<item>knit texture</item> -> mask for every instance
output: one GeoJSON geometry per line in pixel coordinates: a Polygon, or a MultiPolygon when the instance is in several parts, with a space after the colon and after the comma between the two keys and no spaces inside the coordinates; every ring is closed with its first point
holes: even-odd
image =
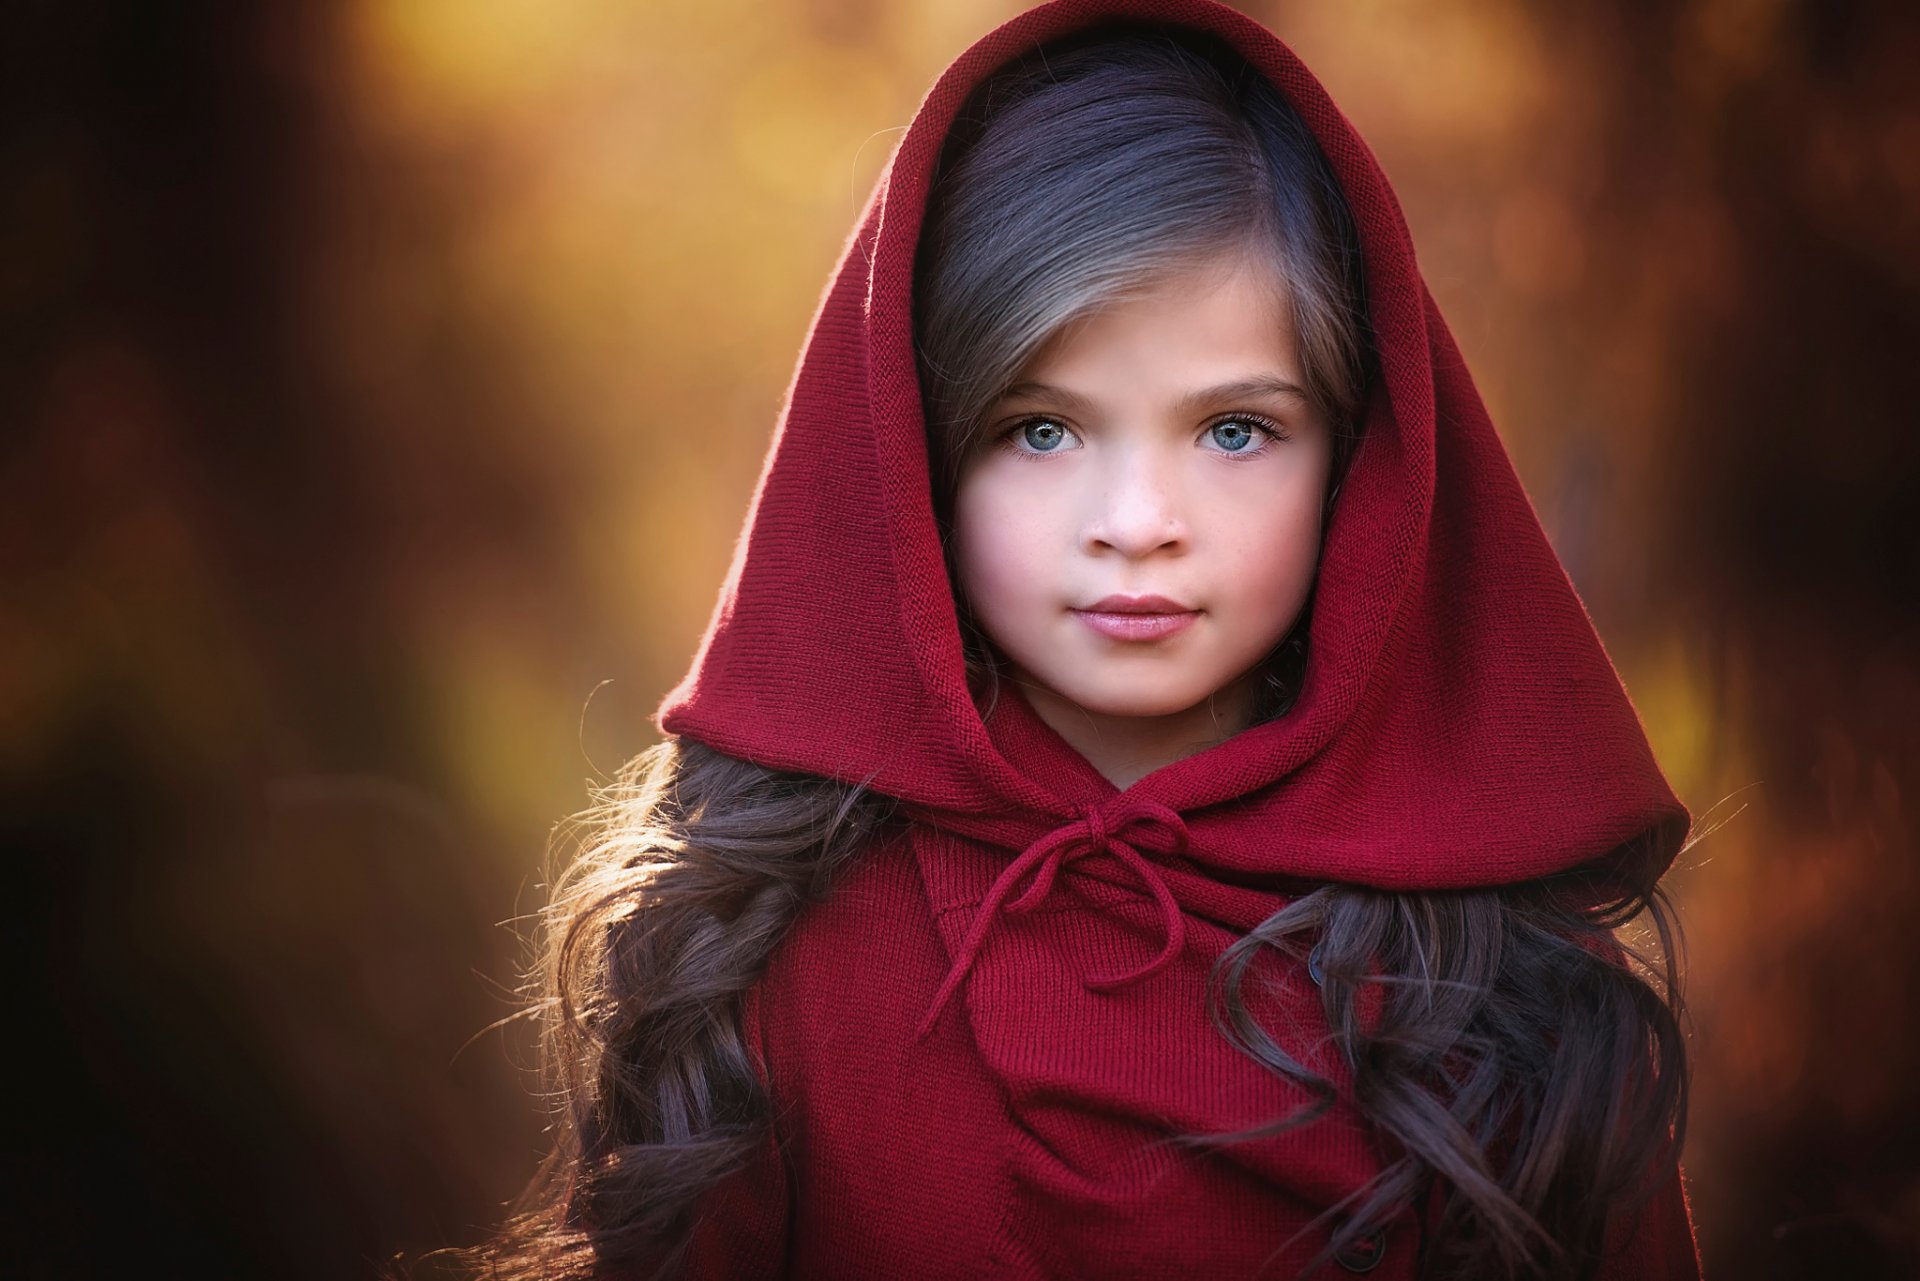
{"type": "MultiPolygon", "coordinates": [[[[689,673],[660,705],[658,728],[765,765],[865,784],[900,800],[912,824],[796,928],[748,1005],[782,1112],[781,1150],[719,1199],[704,1241],[716,1276],[753,1251],[756,1230],[785,1234],[766,1253],[811,1276],[1041,1276],[1290,1275],[1326,1238],[1285,1240],[1376,1172],[1382,1155],[1344,1100],[1312,1127],[1203,1158],[1154,1142],[1172,1133],[1258,1125],[1307,1101],[1227,1043],[1205,1016],[1205,971],[1224,946],[1287,902],[1282,885],[1335,880],[1397,891],[1495,885],[1589,865],[1610,889],[1650,885],[1683,845],[1691,819],[1661,775],[1636,712],[1534,512],[1418,267],[1405,219],[1380,166],[1314,78],[1274,34],[1211,0],[1057,0],[1012,19],[961,54],[929,91],[874,189],[815,314],[719,601],[689,673]],[[936,158],[959,104],[988,73],[1038,42],[1115,18],[1177,23],[1223,37],[1281,90],[1318,138],[1357,221],[1382,372],[1326,535],[1302,690],[1291,712],[1116,789],[1008,687],[985,718],[968,694],[955,609],[934,520],[911,315],[914,256],[936,158]]],[[[1299,1058],[1341,1083],[1309,976],[1275,956],[1246,985],[1251,1010],[1299,1058]]],[[[1637,1243],[1636,1277],[1697,1275],[1678,1180],[1637,1243]]],[[[1390,1235],[1375,1276],[1410,1276],[1412,1230],[1390,1235]]]]}

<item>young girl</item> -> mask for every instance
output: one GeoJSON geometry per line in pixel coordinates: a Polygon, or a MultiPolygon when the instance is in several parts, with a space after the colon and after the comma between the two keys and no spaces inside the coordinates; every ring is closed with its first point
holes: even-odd
{"type": "Polygon", "coordinates": [[[1670,969],[1651,971],[1613,939],[1642,910],[1668,936],[1657,882],[1690,830],[1588,618],[1546,540],[1416,266],[1408,231],[1382,172],[1315,80],[1269,31],[1209,0],[1055,0],[983,37],[934,86],[883,174],[816,315],[735,561],[692,671],[661,707],[663,739],[602,796],[595,841],[558,884],[548,917],[549,1048],[560,1091],[554,1154],[490,1256],[499,1276],[942,1277],[1697,1277],[1678,1164],[1687,1076],[1670,969]]]}

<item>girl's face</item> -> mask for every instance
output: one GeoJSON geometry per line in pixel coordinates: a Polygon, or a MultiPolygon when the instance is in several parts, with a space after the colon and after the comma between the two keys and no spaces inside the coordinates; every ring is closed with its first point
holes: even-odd
{"type": "Polygon", "coordinates": [[[1288,631],[1306,600],[1315,573],[1332,448],[1331,429],[1306,398],[1286,291],[1275,267],[1246,254],[1215,258],[1065,327],[1037,352],[1007,393],[990,407],[980,442],[960,469],[954,501],[954,559],[977,621],[1013,663],[1037,710],[1071,739],[1088,737],[1067,726],[1117,730],[1141,754],[1171,759],[1243,729],[1252,707],[1254,670],[1288,631]],[[1127,718],[1157,718],[1159,744],[1141,741],[1143,725],[1127,718]]]}

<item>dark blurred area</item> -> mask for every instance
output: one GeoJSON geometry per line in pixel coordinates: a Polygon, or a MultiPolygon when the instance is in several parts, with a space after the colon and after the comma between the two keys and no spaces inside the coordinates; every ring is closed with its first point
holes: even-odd
{"type": "MultiPolygon", "coordinates": [[[[485,2],[52,4],[15,5],[3,47],[0,222],[0,564],[0,782],[21,975],[6,1176],[8,1276],[374,1277],[388,1260],[478,1239],[533,1169],[541,1141],[532,1049],[511,997],[553,827],[651,736],[649,712],[693,655],[817,292],[881,163],[935,73],[1018,4],[485,2]]],[[[1697,1071],[1687,1161],[1709,1278],[1920,1276],[1920,885],[1913,828],[1920,769],[1920,16],[1911,4],[1706,0],[1667,6],[1412,0],[1353,6],[1244,6],[1293,44],[1376,148],[1406,207],[1430,282],[1680,794],[1709,829],[1669,878],[1688,928],[1697,1071]]]]}

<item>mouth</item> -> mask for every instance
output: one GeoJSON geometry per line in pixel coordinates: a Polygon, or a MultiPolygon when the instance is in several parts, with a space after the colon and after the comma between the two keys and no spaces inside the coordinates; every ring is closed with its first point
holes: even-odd
{"type": "Polygon", "coordinates": [[[1111,639],[1132,642],[1157,641],[1184,631],[1199,617],[1200,611],[1165,597],[1149,594],[1145,596],[1109,596],[1087,607],[1073,609],[1074,614],[1096,632],[1111,639]]]}
{"type": "Polygon", "coordinates": [[[1117,595],[1111,595],[1082,608],[1083,612],[1110,614],[1180,614],[1196,612],[1192,607],[1161,595],[1117,595]]]}

